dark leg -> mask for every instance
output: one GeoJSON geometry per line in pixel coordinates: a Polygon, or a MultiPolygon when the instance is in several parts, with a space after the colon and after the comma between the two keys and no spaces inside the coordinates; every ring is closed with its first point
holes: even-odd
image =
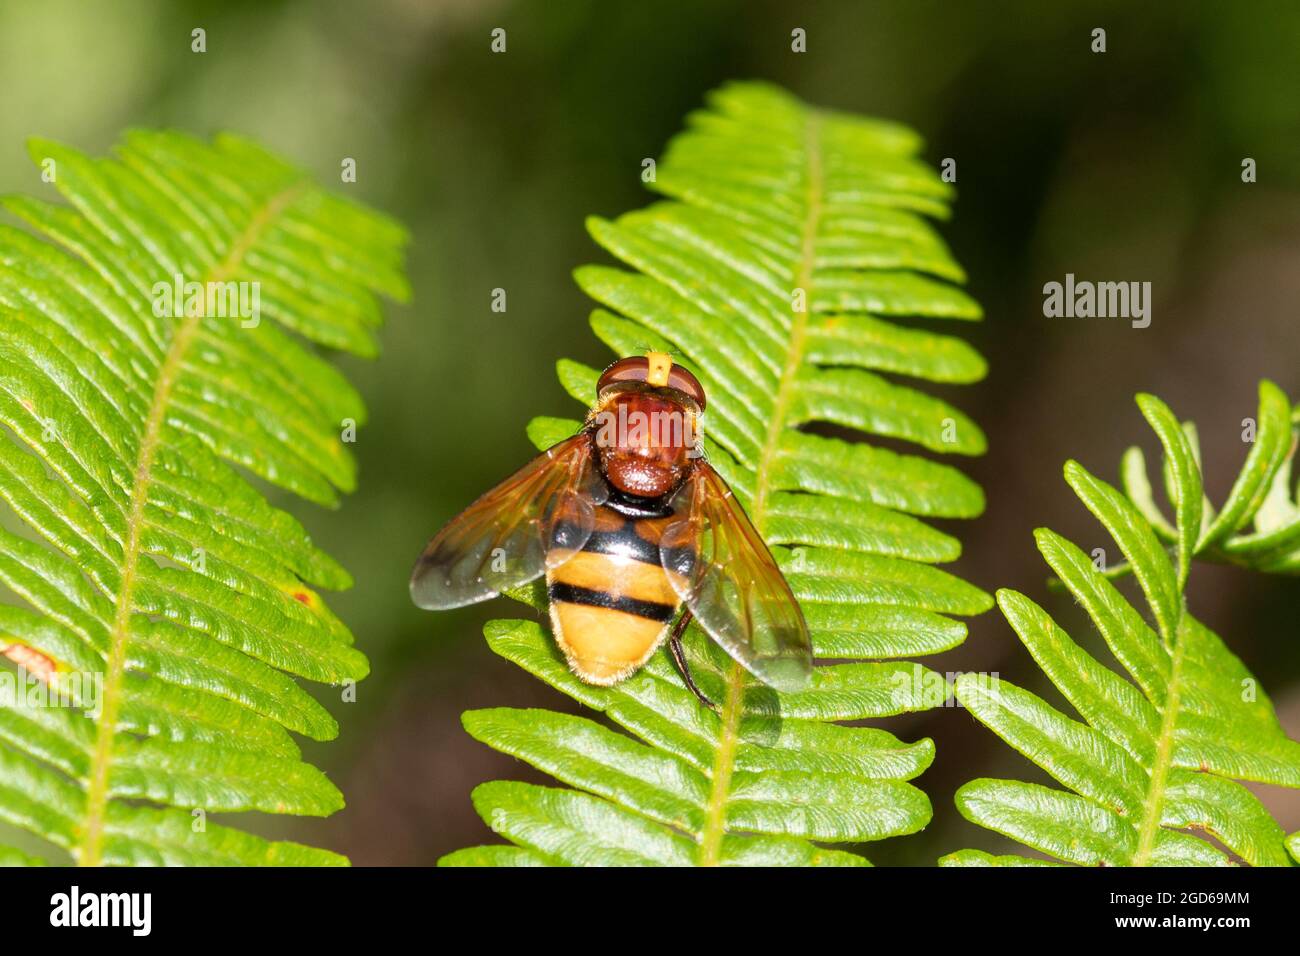
{"type": "Polygon", "coordinates": [[[684,609],[668,640],[668,649],[687,687],[699,700],[703,705],[712,710],[716,711],[717,707],[708,697],[704,695],[696,685],[691,675],[682,644],[681,639],[692,617],[690,609],[684,609]]]}

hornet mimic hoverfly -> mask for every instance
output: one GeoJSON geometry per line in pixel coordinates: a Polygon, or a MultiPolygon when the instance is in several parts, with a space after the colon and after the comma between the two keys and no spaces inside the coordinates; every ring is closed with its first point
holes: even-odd
{"type": "Polygon", "coordinates": [[[662,352],[616,360],[599,376],[596,401],[580,433],[557,444],[474,502],[431,540],[415,566],[410,585],[414,602],[425,609],[447,609],[486,600],[545,575],[553,635],[574,674],[587,683],[612,686],[631,675],[665,642],[688,688],[706,705],[713,706],[693,683],[680,640],[693,616],[715,642],[759,679],[778,689],[796,689],[808,683],[812,664],[810,637],[802,612],[774,559],[727,484],[703,458],[697,429],[707,401],[698,379],[662,352]]]}

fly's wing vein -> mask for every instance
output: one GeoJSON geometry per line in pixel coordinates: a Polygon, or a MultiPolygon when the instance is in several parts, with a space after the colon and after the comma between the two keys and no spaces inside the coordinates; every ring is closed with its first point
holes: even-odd
{"type": "Polygon", "coordinates": [[[779,690],[797,690],[807,685],[812,671],[811,639],[800,607],[772,555],[723,479],[703,460],[674,499],[674,511],[683,516],[665,529],[661,545],[661,558],[671,584],[712,639],[755,676],[779,690]]]}
{"type": "Polygon", "coordinates": [[[584,433],[558,443],[475,501],[431,540],[415,566],[409,586],[416,605],[433,610],[459,607],[496,597],[504,590],[527,584],[568,559],[585,545],[594,525],[594,506],[604,501],[608,492],[594,464],[589,437],[584,433]]]}

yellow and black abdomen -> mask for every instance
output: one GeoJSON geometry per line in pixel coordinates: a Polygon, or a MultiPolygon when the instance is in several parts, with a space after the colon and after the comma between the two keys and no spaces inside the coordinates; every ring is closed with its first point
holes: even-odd
{"type": "Polygon", "coordinates": [[[574,673],[589,684],[615,685],[643,665],[663,641],[681,602],[661,564],[659,542],[671,515],[645,515],[610,503],[596,507],[595,528],[583,549],[546,574],[553,632],[574,673]]]}

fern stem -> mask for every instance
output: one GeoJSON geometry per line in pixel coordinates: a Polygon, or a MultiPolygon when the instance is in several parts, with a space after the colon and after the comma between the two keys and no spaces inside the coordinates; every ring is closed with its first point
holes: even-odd
{"type": "Polygon", "coordinates": [[[700,844],[700,865],[715,866],[720,862],[722,840],[725,833],[726,810],[743,706],[745,673],[740,664],[733,662],[727,677],[727,694],[724,704],[721,733],[715,759],[711,792],[707,806],[705,827],[700,844]]]}
{"type": "MultiPolygon", "coordinates": [[[[172,393],[189,349],[199,329],[203,316],[197,305],[185,315],[177,328],[159,372],[138,453],[128,515],[128,529],[105,674],[102,706],[89,773],[85,821],[75,857],[79,866],[99,866],[102,860],[104,824],[107,811],[109,775],[119,709],[120,690],[125,671],[136,577],[141,551],[140,543],[154,463],[172,393]]],[[[211,271],[201,284],[229,281],[241,266],[244,256],[263,231],[294,201],[307,184],[297,183],[268,200],[250,221],[244,232],[234,242],[227,257],[211,271]]]]}
{"type": "Polygon", "coordinates": [[[1180,682],[1185,643],[1182,633],[1183,610],[1176,628],[1170,674],[1155,758],[1144,805],[1144,815],[1139,831],[1139,843],[1133,859],[1133,866],[1148,866],[1156,836],[1159,832],[1169,771],[1172,765],[1173,746],[1180,705],[1180,682]]]}
{"type": "Polygon", "coordinates": [[[811,306],[813,274],[815,262],[816,241],[823,205],[823,176],[819,137],[820,117],[814,112],[807,121],[805,134],[806,180],[805,215],[800,260],[795,277],[795,288],[804,291],[803,310],[793,309],[789,344],[785,366],[779,383],[764,445],[757,464],[755,489],[751,517],[759,531],[763,531],[767,500],[770,489],[770,471],[777,455],[798,373],[804,358],[808,311],[811,306]]]}
{"type": "MultiPolygon", "coordinates": [[[[764,532],[767,501],[770,489],[770,471],[778,452],[798,374],[804,359],[808,313],[811,303],[817,237],[822,213],[824,185],[820,141],[820,115],[814,112],[809,116],[805,129],[806,193],[800,259],[795,274],[795,288],[803,291],[803,310],[793,309],[786,360],[778,387],[764,445],[757,464],[755,492],[749,515],[760,533],[764,532]]],[[[702,865],[718,865],[725,828],[726,810],[743,709],[745,670],[734,662],[727,676],[727,693],[722,716],[722,733],[716,753],[705,825],[701,838],[700,859],[702,865]]]]}

